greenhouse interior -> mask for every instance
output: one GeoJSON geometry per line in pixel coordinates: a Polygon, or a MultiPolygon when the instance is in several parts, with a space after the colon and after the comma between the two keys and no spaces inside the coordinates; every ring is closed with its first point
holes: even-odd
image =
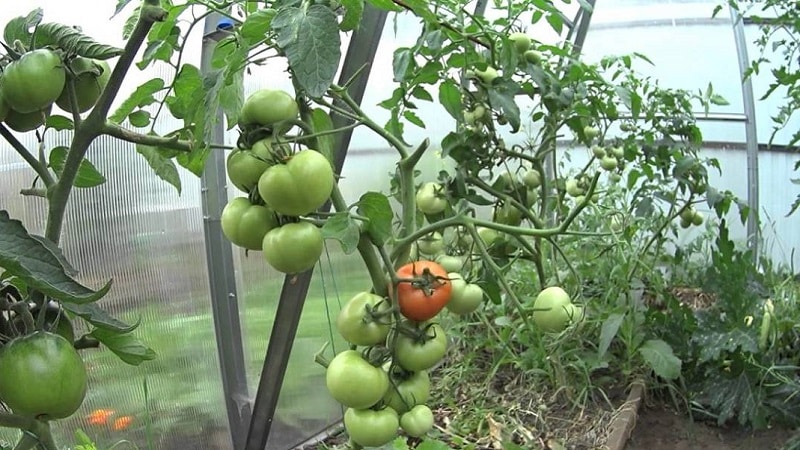
{"type": "Polygon", "coordinates": [[[0,450],[224,450],[464,449],[525,450],[800,449],[800,120],[800,8],[791,0],[494,0],[101,0],[5,1],[0,15],[0,450]]]}

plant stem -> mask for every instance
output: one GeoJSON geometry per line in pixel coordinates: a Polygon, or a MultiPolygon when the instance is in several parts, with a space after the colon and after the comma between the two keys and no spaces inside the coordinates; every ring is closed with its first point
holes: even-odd
{"type": "Polygon", "coordinates": [[[191,152],[193,148],[191,142],[184,140],[180,140],[177,136],[169,137],[165,137],[154,135],[145,135],[131,131],[110,122],[106,122],[103,126],[100,132],[107,135],[132,143],[165,148],[185,152],[191,152]]]}
{"type": "Polygon", "coordinates": [[[26,148],[1,122],[0,125],[0,133],[6,140],[34,170],[48,188],[55,183],[54,178],[45,165],[41,164],[39,160],[30,152],[26,148]]]}
{"type": "Polygon", "coordinates": [[[103,131],[110,108],[121,86],[128,71],[154,23],[165,19],[167,11],[160,7],[157,0],[152,1],[148,0],[142,7],[138,21],[120,57],[111,74],[107,85],[94,108],[85,120],[76,128],[59,181],[53,185],[49,193],[49,205],[48,218],[45,230],[45,237],[57,245],[60,240],[64,217],[67,205],[79,167],[90,145],[103,131]]]}

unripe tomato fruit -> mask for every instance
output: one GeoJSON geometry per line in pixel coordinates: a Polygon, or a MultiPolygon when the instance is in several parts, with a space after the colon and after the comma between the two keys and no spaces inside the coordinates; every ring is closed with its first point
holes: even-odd
{"type": "Polygon", "coordinates": [[[388,374],[382,368],[373,366],[362,357],[360,353],[354,350],[346,350],[336,355],[330,362],[326,370],[326,386],[333,398],[342,404],[350,408],[363,409],[373,406],[384,397],[389,386],[388,374]]]}
{"type": "Polygon", "coordinates": [[[287,274],[303,272],[312,268],[322,255],[324,241],[321,230],[312,223],[304,222],[286,224],[271,230],[264,236],[262,248],[266,262],[277,270],[287,274]]]}
{"type": "MultiPolygon", "coordinates": [[[[254,125],[270,127],[276,123],[297,118],[299,113],[299,108],[297,103],[294,98],[288,93],[282,90],[266,89],[262,89],[253,93],[246,99],[240,112],[239,122],[244,125],[254,125]]],[[[288,130],[292,126],[288,125],[284,130],[288,130]]]]}
{"type": "Polygon", "coordinates": [[[275,213],[267,207],[253,204],[245,197],[239,197],[230,201],[224,208],[221,215],[221,226],[223,234],[234,244],[245,249],[262,251],[264,238],[268,232],[279,225],[275,213]]]}
{"type": "Polygon", "coordinates": [[[337,317],[336,324],[337,330],[346,341],[352,344],[360,346],[367,346],[376,345],[385,341],[389,333],[392,320],[390,303],[380,296],[369,292],[360,292],[351,298],[342,308],[337,317]]]}
{"type": "MultiPolygon", "coordinates": [[[[73,83],[76,95],[78,108],[80,113],[86,112],[94,106],[108,82],[111,72],[109,64],[104,60],[95,60],[81,57],[77,57],[70,62],[71,73],[67,71],[68,80],[75,74],[73,83]]],[[[56,101],[57,106],[67,112],[72,112],[72,107],[70,102],[68,89],[65,87],[56,101]]]]}
{"type": "Polygon", "coordinates": [[[21,113],[13,109],[9,110],[5,118],[4,123],[13,130],[19,132],[26,132],[34,130],[44,125],[50,115],[52,109],[52,105],[48,105],[44,110],[36,111],[29,113],[21,113]]]}
{"type": "Polygon", "coordinates": [[[618,162],[616,158],[610,155],[606,155],[601,158],[600,163],[601,166],[604,170],[609,171],[615,170],[618,166],[618,162]]]}
{"type": "Polygon", "coordinates": [[[570,318],[566,307],[571,304],[571,300],[568,294],[560,287],[554,286],[543,290],[537,295],[533,306],[535,310],[532,315],[535,325],[545,332],[553,332],[557,333],[563,331],[568,325],[570,318]]]}
{"type": "Polygon", "coordinates": [[[537,188],[541,186],[541,174],[538,170],[534,169],[530,169],[525,172],[522,178],[523,183],[529,188],[533,189],[537,188]]]}
{"type": "Polygon", "coordinates": [[[509,203],[505,203],[495,207],[493,220],[497,223],[514,226],[519,226],[523,220],[522,212],[513,205],[509,203]]]}
{"type": "Polygon", "coordinates": [[[430,215],[441,213],[447,208],[447,201],[442,192],[443,188],[440,184],[433,182],[425,182],[418,190],[415,197],[417,207],[422,213],[430,215]]]}
{"type": "Polygon", "coordinates": [[[458,315],[464,315],[469,314],[477,310],[483,302],[484,296],[484,291],[479,285],[472,283],[468,283],[457,293],[454,292],[446,307],[451,312],[458,315]]]}
{"type": "Polygon", "coordinates": [[[537,64],[537,65],[542,61],[543,57],[541,53],[539,51],[535,50],[529,50],[524,53],[524,57],[527,62],[533,64],[537,64]]]}
{"type": "Polygon", "coordinates": [[[380,410],[364,409],[356,409],[350,408],[345,411],[344,418],[344,425],[348,435],[352,441],[364,447],[380,447],[392,441],[397,435],[397,431],[399,427],[399,421],[397,413],[391,408],[384,408],[380,410]]]}
{"type": "Polygon", "coordinates": [[[480,71],[482,70],[476,70],[475,73],[483,82],[487,84],[491,84],[495,79],[499,77],[498,71],[492,66],[487,66],[486,70],[480,71]]]}
{"type": "Polygon", "coordinates": [[[434,420],[434,416],[432,411],[427,405],[417,405],[409,411],[403,414],[400,418],[400,426],[407,435],[418,438],[425,435],[433,428],[434,420]]]}
{"type": "MultiPolygon", "coordinates": [[[[1,87],[0,89],[0,122],[4,121],[10,109],[9,105],[5,102],[2,91],[1,87]]],[[[2,85],[2,80],[0,77],[0,88],[2,85]]]]}
{"type": "Polygon", "coordinates": [[[16,338],[0,348],[0,367],[2,371],[0,378],[0,400],[16,414],[23,416],[48,420],[70,417],[82,405],[87,389],[87,374],[85,366],[80,356],[71,343],[59,335],[38,330],[32,334],[16,338]]]}
{"type": "Polygon", "coordinates": [[[308,214],[316,210],[324,204],[330,197],[335,181],[333,169],[327,158],[319,152],[307,148],[296,153],[286,162],[269,167],[261,176],[258,182],[258,192],[267,205],[280,214],[290,216],[299,216],[308,214]]]}
{"type": "Polygon", "coordinates": [[[531,39],[524,33],[520,32],[516,32],[510,34],[508,38],[513,44],[516,51],[521,54],[525,52],[530,49],[531,43],[531,39]]]}
{"type": "Polygon", "coordinates": [[[443,359],[446,353],[447,347],[447,337],[443,329],[438,323],[421,325],[424,332],[423,336],[410,336],[401,332],[397,336],[395,341],[394,356],[396,363],[404,369],[411,372],[416,372],[430,369],[443,359]]]}
{"type": "Polygon", "coordinates": [[[568,195],[572,197],[576,197],[580,196],[584,194],[584,190],[579,186],[578,180],[574,179],[575,178],[571,178],[565,181],[565,189],[568,195]]]}
{"type": "Polygon", "coordinates": [[[430,391],[431,383],[427,371],[421,370],[410,374],[407,378],[402,379],[390,374],[390,385],[383,399],[385,405],[395,410],[398,414],[402,414],[408,411],[415,406],[427,402],[430,397],[430,391]]]}
{"type": "Polygon", "coordinates": [[[437,255],[443,251],[445,247],[443,236],[438,232],[434,232],[429,235],[420,238],[417,242],[418,251],[422,254],[432,256],[437,255]]]}
{"type": "Polygon", "coordinates": [[[66,74],[62,60],[55,52],[47,49],[38,49],[24,54],[19,60],[11,62],[5,69],[3,73],[3,89],[5,100],[12,109],[19,113],[30,113],[44,109],[51,105],[61,94],[65,86],[66,74]]]}
{"type": "Polygon", "coordinates": [[[227,172],[232,184],[244,193],[249,193],[257,186],[261,176],[270,167],[273,156],[273,149],[275,145],[272,138],[265,138],[253,144],[250,149],[237,149],[230,153],[226,161],[227,172]]]}

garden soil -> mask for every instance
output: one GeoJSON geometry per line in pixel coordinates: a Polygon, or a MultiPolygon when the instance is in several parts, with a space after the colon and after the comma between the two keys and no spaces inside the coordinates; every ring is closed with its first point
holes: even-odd
{"type": "Polygon", "coordinates": [[[784,429],[771,429],[755,432],[734,428],[717,427],[712,424],[691,421],[687,416],[678,414],[661,405],[642,405],[637,422],[625,450],[776,450],[781,448],[792,435],[792,431],[784,429]]]}

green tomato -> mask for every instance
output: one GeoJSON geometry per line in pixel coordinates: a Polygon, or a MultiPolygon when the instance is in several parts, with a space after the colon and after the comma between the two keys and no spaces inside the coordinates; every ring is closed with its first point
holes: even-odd
{"type": "Polygon", "coordinates": [[[395,410],[398,414],[402,414],[408,411],[415,406],[427,402],[430,397],[430,392],[431,382],[427,371],[423,370],[408,374],[406,378],[401,378],[390,374],[390,385],[383,399],[385,405],[395,410]]]}
{"type": "Polygon", "coordinates": [[[496,206],[494,210],[494,220],[496,223],[514,226],[519,226],[522,221],[522,212],[512,205],[508,203],[504,203],[504,204],[496,206]]]}
{"type": "Polygon", "coordinates": [[[267,232],[279,226],[277,218],[272,210],[267,207],[259,205],[254,205],[245,197],[238,197],[227,203],[221,214],[221,226],[223,233],[233,244],[246,249],[259,251],[263,249],[263,242],[267,232]]]}
{"type": "Polygon", "coordinates": [[[500,233],[494,229],[483,227],[477,227],[476,229],[479,236],[486,246],[488,248],[499,244],[503,242],[504,240],[500,233]]]}
{"type": "Polygon", "coordinates": [[[613,183],[618,183],[622,178],[620,174],[618,173],[612,173],[611,175],[610,173],[609,180],[613,183]]]}
{"type": "Polygon", "coordinates": [[[691,220],[692,224],[696,226],[700,226],[704,221],[704,217],[703,214],[698,211],[694,211],[694,213],[691,220]]]}
{"type": "Polygon", "coordinates": [[[596,127],[588,125],[584,127],[583,131],[585,136],[590,140],[595,138],[599,136],[600,134],[600,130],[596,127]]]}
{"type": "Polygon", "coordinates": [[[530,169],[525,172],[522,178],[522,180],[526,187],[533,189],[539,188],[541,186],[542,180],[541,174],[538,170],[534,169],[530,169]]]}
{"type": "MultiPolygon", "coordinates": [[[[271,127],[277,123],[298,118],[299,107],[294,98],[288,93],[282,90],[266,89],[260,89],[249,96],[245,101],[240,113],[239,122],[246,126],[251,125],[271,127]]],[[[288,131],[292,125],[287,125],[283,131],[288,131]]]]}
{"type": "Polygon", "coordinates": [[[31,334],[16,338],[0,348],[0,365],[2,372],[0,379],[0,400],[15,414],[27,417],[48,420],[67,418],[74,414],[84,401],[87,388],[87,372],[81,357],[69,341],[60,335],[43,331],[38,331],[31,334]]]}
{"type": "Polygon", "coordinates": [[[531,46],[531,39],[524,33],[520,32],[511,33],[508,37],[509,41],[511,41],[514,46],[515,50],[520,54],[524,54],[531,46]]]}
{"type": "Polygon", "coordinates": [[[433,182],[425,182],[417,191],[415,199],[417,207],[423,214],[430,215],[438,214],[444,211],[447,206],[447,202],[446,198],[443,194],[443,188],[440,184],[433,182]]]}
{"type": "Polygon", "coordinates": [[[395,341],[394,358],[397,364],[407,371],[415,372],[429,369],[436,365],[445,355],[447,347],[447,338],[443,329],[440,325],[435,323],[429,325],[421,325],[427,328],[422,336],[418,337],[409,336],[403,333],[399,333],[395,341]]]}
{"type": "Polygon", "coordinates": [[[433,428],[434,420],[434,416],[432,411],[427,405],[417,405],[401,416],[399,423],[404,432],[410,436],[419,438],[427,434],[433,428]]]}
{"type": "Polygon", "coordinates": [[[459,315],[464,315],[469,314],[477,310],[483,302],[484,296],[484,291],[478,284],[468,283],[456,294],[455,287],[451,294],[451,298],[446,307],[450,312],[459,315]]]}
{"type": "Polygon", "coordinates": [[[312,268],[322,255],[324,241],[321,230],[312,223],[304,222],[286,224],[271,230],[264,236],[262,249],[267,263],[277,270],[287,274],[303,272],[312,268]]]}
{"type": "Polygon", "coordinates": [[[694,216],[695,212],[694,208],[690,206],[688,206],[682,210],[680,214],[680,218],[687,222],[691,222],[694,216]]]}
{"type": "Polygon", "coordinates": [[[614,156],[608,155],[603,157],[602,157],[600,161],[600,165],[604,170],[609,171],[614,171],[618,166],[618,161],[614,156]]]}
{"type": "Polygon", "coordinates": [[[625,156],[625,152],[623,147],[619,146],[612,146],[610,150],[612,155],[616,158],[619,159],[623,158],[625,156]]]}
{"type": "Polygon", "coordinates": [[[477,77],[487,84],[491,84],[495,79],[499,77],[499,73],[495,68],[491,66],[487,66],[487,67],[484,71],[478,70],[474,70],[477,77]]]}
{"type": "Polygon", "coordinates": [[[572,197],[578,197],[583,195],[584,191],[579,185],[578,180],[574,178],[571,178],[565,181],[565,188],[568,195],[572,197]]]}
{"type": "Polygon", "coordinates": [[[329,199],[335,183],[335,179],[332,166],[325,156],[315,150],[305,149],[295,154],[285,163],[272,166],[265,171],[258,181],[258,191],[265,203],[279,214],[290,216],[299,216],[308,214],[318,209],[329,199]]]}
{"type": "Polygon", "coordinates": [[[4,121],[8,115],[10,108],[6,101],[5,103],[4,97],[2,91],[2,78],[0,78],[0,122],[4,121]]]}
{"type": "Polygon", "coordinates": [[[8,64],[5,68],[3,74],[3,89],[5,100],[12,109],[19,113],[31,113],[45,109],[52,105],[61,94],[64,88],[66,79],[66,73],[63,62],[56,52],[46,49],[37,49],[24,54],[21,58],[8,64]]]}
{"type": "Polygon", "coordinates": [[[537,295],[533,306],[535,310],[532,315],[533,319],[535,325],[545,332],[556,333],[563,331],[569,323],[570,317],[565,307],[572,303],[569,296],[561,287],[553,286],[543,290],[537,295]]]}
{"type": "Polygon", "coordinates": [[[384,342],[389,333],[392,320],[390,303],[380,296],[369,292],[360,292],[351,298],[340,311],[337,317],[336,326],[339,333],[349,343],[360,346],[371,346],[384,342]]]}
{"type": "Polygon", "coordinates": [[[399,421],[397,413],[391,408],[385,408],[380,410],[364,409],[356,409],[350,408],[345,411],[344,418],[344,425],[348,435],[352,441],[361,446],[366,447],[380,447],[390,442],[396,438],[399,425],[399,421]]]}
{"type": "Polygon", "coordinates": [[[599,145],[593,145],[591,148],[592,153],[595,157],[599,158],[603,158],[607,156],[607,154],[605,148],[599,145]]]}
{"type": "Polygon", "coordinates": [[[448,276],[451,286],[451,302],[454,297],[460,296],[467,285],[467,283],[461,274],[457,272],[449,272],[448,276]]]}
{"type": "Polygon", "coordinates": [[[10,109],[7,114],[4,123],[13,130],[21,133],[34,130],[45,124],[47,119],[51,115],[52,105],[48,105],[44,110],[31,112],[32,113],[20,113],[13,109],[10,109]]]}
{"type": "Polygon", "coordinates": [[[581,306],[570,303],[564,306],[565,313],[569,319],[569,323],[576,324],[582,322],[585,317],[585,311],[581,306]]]}
{"type": "MultiPolygon", "coordinates": [[[[70,62],[71,71],[67,71],[68,78],[72,78],[77,101],[78,109],[80,113],[86,112],[94,106],[105,88],[110,77],[111,71],[109,64],[104,60],[95,60],[81,57],[77,57],[70,62]]],[[[72,106],[69,97],[68,89],[65,88],[56,101],[57,106],[67,112],[72,112],[72,106]]]]}
{"type": "Polygon", "coordinates": [[[434,232],[431,234],[420,238],[417,242],[418,251],[423,254],[431,256],[440,254],[445,248],[444,238],[440,232],[434,232]]]}
{"type": "Polygon", "coordinates": [[[526,191],[525,204],[529,209],[538,202],[539,198],[539,191],[535,188],[528,188],[526,191]]]}
{"type": "Polygon", "coordinates": [[[525,59],[528,63],[537,65],[541,63],[543,59],[543,55],[539,51],[535,50],[528,50],[523,55],[525,59]]]}
{"type": "Polygon", "coordinates": [[[439,263],[443,268],[449,272],[457,272],[463,270],[467,264],[465,258],[460,256],[455,256],[444,254],[440,254],[435,258],[435,262],[439,263]]]}
{"type": "Polygon", "coordinates": [[[346,350],[336,355],[330,362],[326,370],[326,386],[333,398],[342,404],[350,408],[361,409],[368,408],[379,402],[384,396],[389,386],[389,376],[382,368],[373,366],[362,357],[360,353],[354,350],[346,350]]]}
{"type": "Polygon", "coordinates": [[[254,143],[250,149],[237,149],[230,153],[226,162],[227,172],[232,184],[241,191],[249,194],[252,190],[256,188],[261,176],[271,165],[270,161],[274,158],[273,151],[278,149],[271,138],[266,138],[254,143]]]}

